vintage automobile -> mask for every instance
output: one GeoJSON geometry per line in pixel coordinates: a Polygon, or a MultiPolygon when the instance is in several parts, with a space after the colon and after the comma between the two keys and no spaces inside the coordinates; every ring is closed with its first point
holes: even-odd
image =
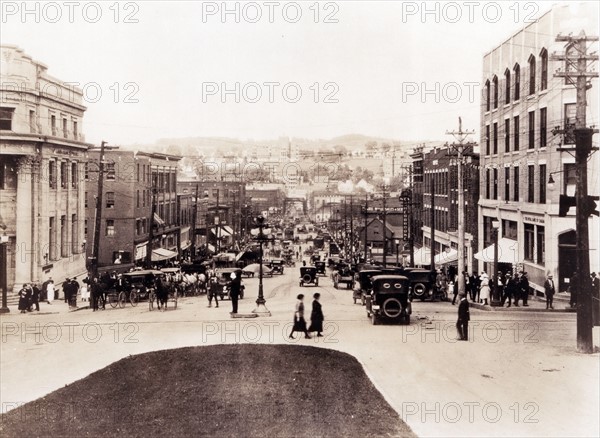
{"type": "Polygon", "coordinates": [[[317,272],[318,275],[322,275],[326,276],[326,263],[323,261],[318,261],[314,262],[314,267],[316,268],[317,272]]]}
{"type": "Polygon", "coordinates": [[[285,261],[282,259],[273,259],[267,263],[267,266],[271,269],[273,274],[282,274],[284,273],[285,261]]]}
{"type": "MultiPolygon", "coordinates": [[[[238,268],[219,268],[215,270],[215,275],[217,287],[217,292],[221,300],[226,299],[230,299],[229,291],[230,292],[229,284],[231,281],[231,273],[235,273],[238,278],[242,278],[242,270],[238,268]]],[[[244,295],[245,287],[242,279],[241,281],[239,298],[243,299],[244,295]]]]}
{"type": "Polygon", "coordinates": [[[409,289],[410,281],[407,277],[398,275],[377,275],[370,278],[373,286],[371,292],[366,298],[366,304],[367,316],[370,317],[372,324],[376,325],[380,319],[386,319],[398,322],[402,322],[408,325],[410,322],[410,316],[412,312],[411,302],[409,298],[409,289]]]}
{"type": "Polygon", "coordinates": [[[302,287],[307,284],[313,284],[314,286],[318,286],[317,268],[313,266],[306,266],[304,267],[300,267],[300,276],[299,285],[302,287]]]}
{"type": "Polygon", "coordinates": [[[352,287],[354,279],[354,274],[351,268],[348,264],[344,263],[338,263],[334,268],[332,273],[332,277],[334,288],[338,289],[340,284],[346,284],[346,289],[350,289],[352,287]]]}
{"type": "Polygon", "coordinates": [[[362,305],[366,304],[365,303],[365,297],[370,294],[372,287],[371,278],[376,275],[380,275],[382,271],[375,269],[364,269],[354,274],[353,295],[354,304],[356,304],[357,300],[360,300],[362,305]]]}
{"type": "Polygon", "coordinates": [[[409,278],[411,291],[411,299],[417,298],[423,301],[428,298],[437,299],[434,295],[435,289],[435,272],[426,269],[410,268],[406,268],[398,272],[399,275],[403,275],[409,278]]]}

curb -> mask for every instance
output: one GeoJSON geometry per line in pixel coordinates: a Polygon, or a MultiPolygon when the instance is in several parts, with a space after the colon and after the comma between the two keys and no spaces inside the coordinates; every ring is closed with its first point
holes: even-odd
{"type": "Polygon", "coordinates": [[[520,305],[519,307],[511,306],[510,308],[506,307],[495,306],[485,305],[469,302],[470,308],[486,311],[499,312],[535,312],[558,313],[576,313],[576,309],[571,309],[570,307],[550,309],[540,308],[530,306],[524,307],[520,305]]]}

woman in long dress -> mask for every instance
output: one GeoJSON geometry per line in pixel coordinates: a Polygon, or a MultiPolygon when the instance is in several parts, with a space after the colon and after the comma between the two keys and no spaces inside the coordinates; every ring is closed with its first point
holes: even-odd
{"type": "Polygon", "coordinates": [[[306,322],[304,318],[304,302],[303,304],[304,295],[300,293],[297,297],[297,301],[295,309],[294,318],[294,323],[292,329],[290,333],[289,338],[294,339],[293,333],[296,331],[302,332],[305,334],[305,338],[309,339],[311,338],[307,330],[306,322]]]}
{"type": "Polygon", "coordinates": [[[322,337],[323,325],[324,318],[321,305],[319,301],[320,297],[320,293],[315,293],[313,296],[314,300],[312,304],[311,320],[311,324],[308,330],[310,332],[317,332],[317,337],[322,337]]]}
{"type": "Polygon", "coordinates": [[[483,302],[484,305],[488,305],[488,301],[490,298],[490,294],[489,277],[484,273],[481,278],[480,294],[480,298],[481,302],[483,302]]]}

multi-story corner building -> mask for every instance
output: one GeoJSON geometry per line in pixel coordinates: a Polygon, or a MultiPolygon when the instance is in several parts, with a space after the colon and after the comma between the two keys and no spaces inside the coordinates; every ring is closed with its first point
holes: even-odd
{"type": "MultiPolygon", "coordinates": [[[[481,160],[479,214],[479,248],[487,261],[484,266],[490,273],[493,236],[493,221],[499,221],[500,259],[502,269],[526,270],[532,287],[541,292],[547,273],[553,273],[561,291],[567,290],[569,279],[575,269],[575,222],[574,209],[565,217],[559,217],[559,195],[565,194],[573,195],[576,181],[574,136],[553,133],[555,127],[568,130],[574,122],[577,99],[575,86],[564,78],[553,76],[556,71],[572,71],[574,67],[551,57],[554,52],[574,54],[575,47],[556,41],[556,35],[577,35],[584,31],[587,35],[598,36],[598,4],[589,2],[554,7],[536,21],[511,36],[483,57],[483,93],[481,107],[481,160]],[[557,183],[553,189],[547,184],[551,175],[557,183]]],[[[590,222],[590,248],[596,252],[590,255],[591,271],[598,270],[599,219],[593,216],[590,222]]],[[[587,94],[587,125],[598,124],[598,103],[597,80],[593,80],[593,88],[587,94]]],[[[597,154],[589,161],[588,178],[589,194],[599,194],[598,159],[597,154]]],[[[598,142],[596,134],[593,143],[597,148],[598,142]]],[[[597,42],[590,52],[598,50],[597,42]]]]}
{"type": "Polygon", "coordinates": [[[458,209],[463,207],[465,215],[464,227],[465,231],[465,268],[469,273],[474,271],[475,261],[474,256],[478,249],[477,238],[477,203],[479,196],[479,187],[478,174],[479,156],[474,151],[472,145],[465,145],[463,152],[463,171],[464,205],[458,205],[458,180],[457,151],[450,146],[446,148],[435,148],[427,153],[419,152],[416,156],[422,165],[415,166],[415,176],[422,176],[422,183],[415,185],[413,212],[419,212],[422,223],[423,246],[431,249],[432,223],[432,217],[431,212],[433,208],[434,247],[436,255],[435,265],[451,265],[456,266],[458,262],[458,209]],[[423,202],[421,206],[416,201],[423,202]]]}
{"type": "Polygon", "coordinates": [[[81,90],[47,74],[47,66],[34,60],[17,47],[4,45],[0,49],[0,238],[0,288],[15,292],[25,283],[36,281],[42,282],[51,276],[57,284],[67,278],[85,274],[84,203],[85,186],[82,174],[89,144],[85,143],[82,128],[85,108],[81,90]]]}
{"type": "MultiPolygon", "coordinates": [[[[98,267],[103,268],[134,264],[141,265],[146,264],[150,234],[150,226],[154,226],[151,261],[158,262],[177,257],[182,248],[179,222],[180,214],[176,190],[177,184],[177,165],[180,157],[162,154],[127,151],[108,147],[105,151],[105,158],[99,246],[98,267]]],[[[89,151],[90,158],[85,170],[86,190],[86,219],[85,226],[88,256],[92,258],[98,184],[100,150],[96,148],[89,151]]]]}

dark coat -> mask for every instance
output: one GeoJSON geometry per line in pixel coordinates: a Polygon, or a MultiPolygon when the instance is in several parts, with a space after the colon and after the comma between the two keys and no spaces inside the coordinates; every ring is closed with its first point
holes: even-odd
{"type": "Polygon", "coordinates": [[[469,304],[465,297],[459,302],[458,313],[458,320],[461,321],[469,321],[470,319],[469,304]]]}
{"type": "Polygon", "coordinates": [[[230,284],[230,296],[235,299],[239,298],[240,291],[241,285],[241,279],[239,278],[235,278],[237,279],[232,280],[230,284]]]}
{"type": "Polygon", "coordinates": [[[318,300],[315,299],[312,304],[311,320],[311,324],[308,331],[315,332],[313,331],[319,332],[323,332],[323,324],[324,318],[321,305],[318,300]]]}
{"type": "Polygon", "coordinates": [[[553,296],[555,293],[555,284],[553,280],[551,285],[549,278],[548,280],[547,278],[544,284],[545,295],[548,296],[553,296]]]}
{"type": "Polygon", "coordinates": [[[22,311],[26,310],[29,306],[28,294],[29,294],[28,290],[26,288],[22,288],[19,292],[18,310],[22,311]]]}

